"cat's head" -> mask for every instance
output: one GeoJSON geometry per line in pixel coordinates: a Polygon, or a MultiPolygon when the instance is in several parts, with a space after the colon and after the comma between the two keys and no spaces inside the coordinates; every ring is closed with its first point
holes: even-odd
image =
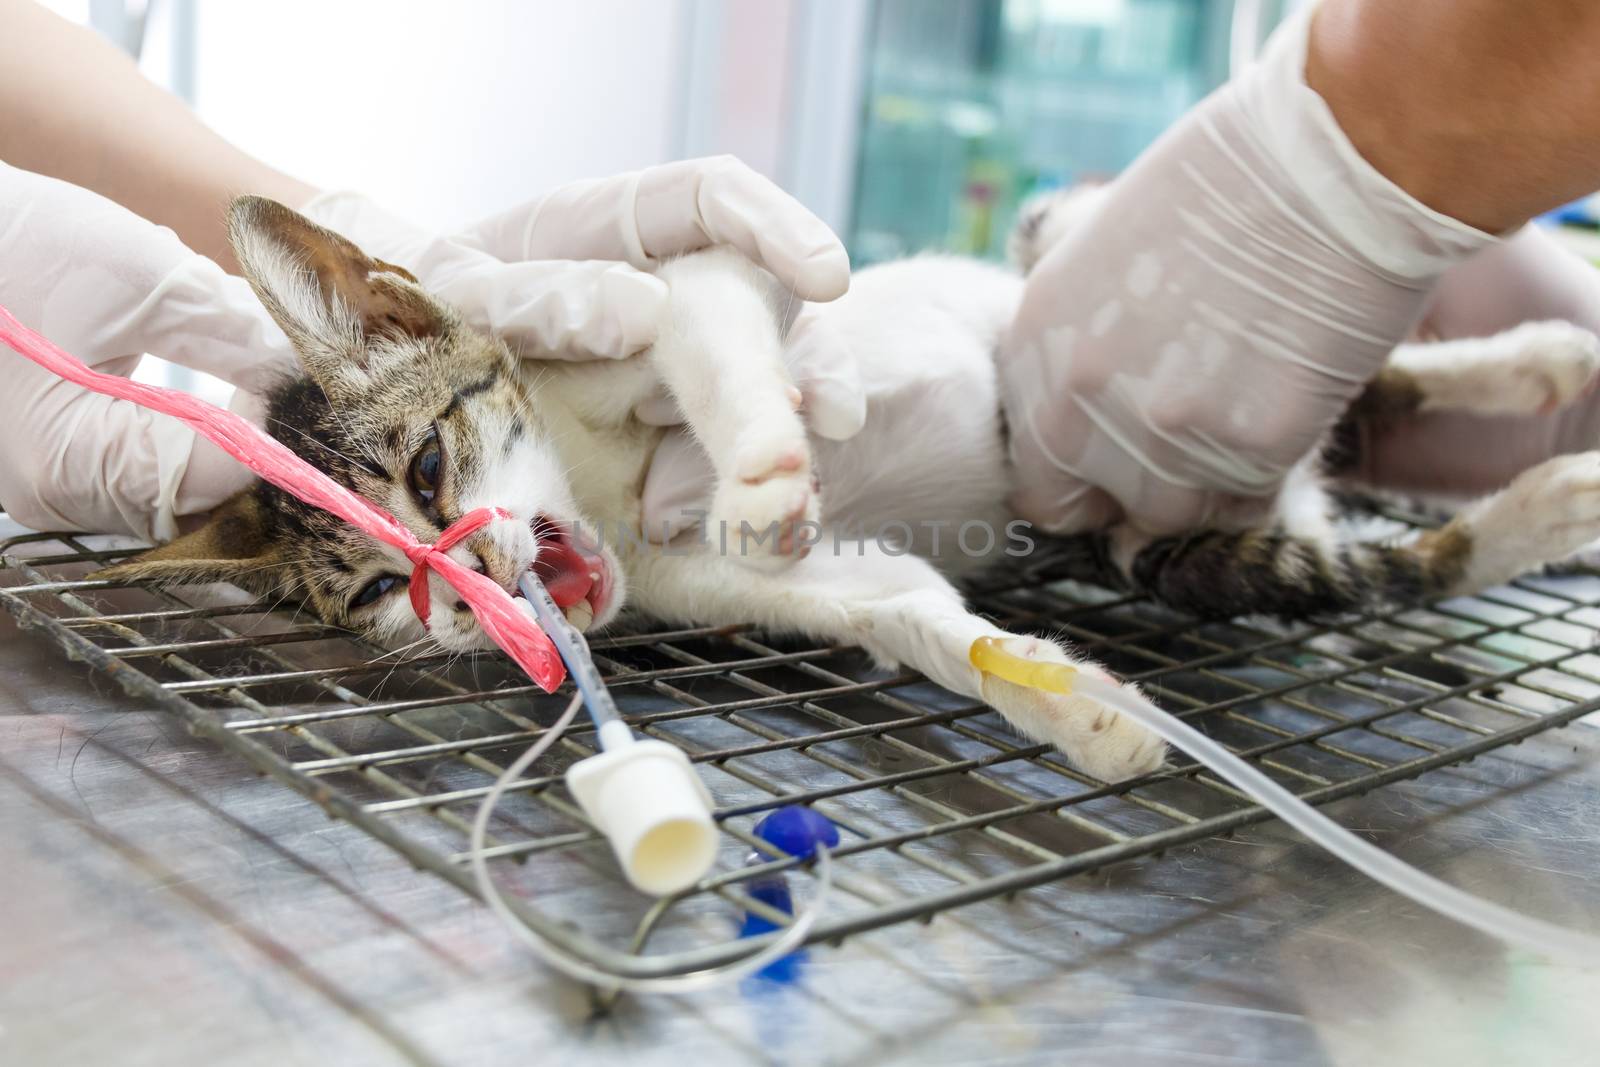
{"type": "MultiPolygon", "coordinates": [[[[230,238],[248,281],[292,343],[306,376],[279,387],[269,401],[268,432],[333,479],[389,512],[421,540],[430,542],[462,515],[479,507],[499,507],[511,516],[492,521],[449,552],[511,590],[522,573],[533,568],[575,622],[601,624],[614,617],[623,599],[622,574],[611,551],[592,543],[538,405],[517,372],[517,362],[504,343],[470,328],[455,311],[431,297],[405,269],[369,257],[350,242],[275,202],[250,196],[235,201],[230,213],[230,238]]],[[[104,573],[109,578],[163,582],[232,582],[264,595],[302,600],[328,623],[345,626],[391,645],[424,637],[407,595],[411,566],[402,553],[262,482],[219,508],[204,527],[104,573]]],[[[490,647],[488,640],[453,589],[430,571],[430,632],[441,647],[453,651],[490,647]]]]}

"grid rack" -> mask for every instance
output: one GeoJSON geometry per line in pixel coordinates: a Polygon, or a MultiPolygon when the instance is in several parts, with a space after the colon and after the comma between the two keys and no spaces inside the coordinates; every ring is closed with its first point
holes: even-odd
{"type": "MultiPolygon", "coordinates": [[[[878,670],[858,649],[770,638],[749,627],[651,630],[638,625],[593,638],[595,656],[632,728],[684,748],[715,795],[723,845],[716,870],[690,892],[651,903],[625,887],[605,845],[566,793],[560,772],[593,751],[592,727],[577,725],[509,792],[490,827],[490,867],[518,917],[571,952],[615,972],[644,977],[682,973],[744,956],[753,944],[737,937],[741,918],[751,912],[781,926],[790,917],[752,896],[751,880],[784,873],[798,900],[814,891],[810,869],[758,842],[751,829],[764,814],[786,804],[811,804],[840,827],[831,905],[808,939],[825,943],[1093,871],[1271,818],[1247,797],[1178,754],[1161,773],[1110,786],[1076,771],[1049,747],[1022,742],[993,711],[940,690],[916,674],[878,670]]],[[[137,708],[167,710],[203,736],[473,896],[466,829],[488,786],[566,703],[525,683],[501,656],[398,655],[225,586],[160,590],[87,579],[85,575],[136,550],[107,539],[36,533],[0,542],[0,600],[24,628],[44,633],[68,656],[117,681],[137,708]]],[[[1200,623],[1145,600],[1071,582],[1065,554],[1046,551],[968,588],[974,606],[1010,628],[1060,634],[1313,803],[1328,803],[1454,764],[1569,723],[1600,708],[1600,576],[1586,572],[1530,577],[1467,599],[1293,626],[1255,619],[1200,623]]]]}

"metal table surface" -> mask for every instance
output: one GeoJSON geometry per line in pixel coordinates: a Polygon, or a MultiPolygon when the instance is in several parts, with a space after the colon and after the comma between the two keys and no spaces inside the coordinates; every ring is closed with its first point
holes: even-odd
{"type": "MultiPolygon", "coordinates": [[[[235,757],[188,736],[171,718],[137,709],[115,688],[0,616],[0,1064],[477,1064],[626,1061],[630,1063],[1363,1064],[1595,1063],[1600,1039],[1600,975],[1524,958],[1379,889],[1274,823],[937,917],[930,925],[902,924],[812,951],[799,981],[783,985],[758,981],[684,998],[624,998],[607,1009],[527,956],[484,907],[283,787],[250,773],[235,757]]],[[[1600,931],[1600,731],[1582,724],[1326,809],[1409,862],[1496,900],[1575,928],[1600,931]]]]}

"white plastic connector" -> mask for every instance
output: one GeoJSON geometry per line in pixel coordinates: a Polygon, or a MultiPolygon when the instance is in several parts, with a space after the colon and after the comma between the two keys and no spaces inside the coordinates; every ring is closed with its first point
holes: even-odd
{"type": "Polygon", "coordinates": [[[686,890],[706,874],[715,859],[718,835],[711,816],[712,798],[682,751],[658,740],[637,740],[611,747],[570,767],[565,774],[568,788],[597,829],[606,835],[629,882],[643,892],[659,896],[686,890]]]}

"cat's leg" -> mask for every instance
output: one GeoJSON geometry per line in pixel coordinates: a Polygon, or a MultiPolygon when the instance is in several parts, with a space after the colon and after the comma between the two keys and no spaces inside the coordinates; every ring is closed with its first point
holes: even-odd
{"type": "Polygon", "coordinates": [[[1455,537],[1454,551],[1462,557],[1461,572],[1447,591],[1465,594],[1507,581],[1544,565],[1562,560],[1600,539],[1600,451],[1556,457],[1522,473],[1509,487],[1466,508],[1434,537],[1455,537]]]}
{"type": "Polygon", "coordinates": [[[805,552],[806,538],[797,535],[802,523],[815,521],[818,513],[811,452],[798,407],[800,396],[785,367],[770,278],[731,250],[712,250],[668,262],[658,272],[671,288],[668,317],[652,350],[652,362],[679,406],[688,425],[711,459],[717,482],[708,519],[715,539],[725,531],[731,554],[749,566],[783,566],[805,552]]]}
{"type": "MultiPolygon", "coordinates": [[[[1161,763],[1165,749],[1159,739],[1125,715],[1083,697],[1054,695],[1014,685],[977,670],[969,659],[974,640],[994,637],[1014,656],[1067,664],[1109,679],[1101,667],[1072,655],[1059,644],[1045,638],[1009,634],[966,609],[958,592],[925,561],[910,555],[890,555],[873,543],[828,544],[780,575],[761,573],[710,554],[676,556],[660,553],[639,559],[633,569],[634,602],[650,614],[697,625],[749,623],[864,647],[880,662],[914,667],[945,688],[996,708],[1023,734],[1058,746],[1081,770],[1110,782],[1155,770],[1161,763]]],[[[1123,687],[1133,697],[1144,700],[1131,685],[1123,687]]]]}
{"type": "Polygon", "coordinates": [[[1489,415],[1545,414],[1571,403],[1595,387],[1600,376],[1600,338],[1591,332],[1564,321],[1531,322],[1492,337],[1403,345],[1394,351],[1385,369],[1358,406],[1370,405],[1377,414],[1402,415],[1418,411],[1466,411],[1489,415]]]}
{"type": "Polygon", "coordinates": [[[1302,486],[1300,511],[1282,506],[1276,524],[1242,531],[1208,530],[1170,538],[1151,538],[1126,525],[1111,532],[1109,557],[1128,582],[1167,604],[1206,618],[1259,614],[1298,618],[1402,604],[1476,592],[1570,555],[1600,538],[1600,451],[1557,457],[1523,473],[1509,487],[1466,508],[1449,523],[1403,544],[1361,542],[1339,536],[1325,519],[1327,499],[1314,485],[1302,486]]]}

